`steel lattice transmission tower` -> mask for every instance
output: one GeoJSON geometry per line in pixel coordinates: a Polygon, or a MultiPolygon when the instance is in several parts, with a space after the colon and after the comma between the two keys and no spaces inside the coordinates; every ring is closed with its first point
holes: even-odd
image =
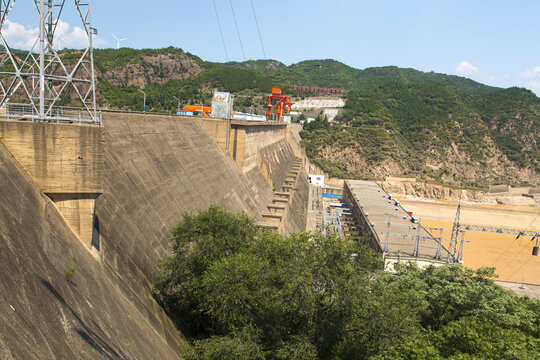
{"type": "Polygon", "coordinates": [[[74,4],[83,29],[87,36],[88,42],[85,49],[58,53],[53,46],[56,31],[65,6],[65,0],[32,0],[39,22],[39,35],[28,52],[12,51],[2,31],[15,4],[15,0],[0,0],[0,115],[29,118],[35,121],[58,121],[62,120],[83,122],[100,123],[100,114],[96,111],[95,80],[93,58],[93,36],[98,33],[91,25],[90,0],[74,0],[74,4]],[[78,109],[60,107],[64,103],[77,103],[78,109]],[[8,105],[11,101],[25,104],[21,106],[8,105]]]}
{"type": "MultiPolygon", "coordinates": [[[[452,257],[456,258],[457,254],[459,251],[458,243],[459,239],[460,229],[460,211],[461,203],[458,203],[456,214],[453,225],[450,243],[449,252],[452,256],[452,257]]],[[[462,248],[463,244],[461,247],[462,248]]]]}

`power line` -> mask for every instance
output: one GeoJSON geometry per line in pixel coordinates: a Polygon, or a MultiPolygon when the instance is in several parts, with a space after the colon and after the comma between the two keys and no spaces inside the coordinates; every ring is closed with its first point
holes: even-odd
{"type": "Polygon", "coordinates": [[[529,225],[529,226],[526,227],[526,230],[529,229],[536,220],[540,215],[540,214],[537,214],[535,218],[533,219],[529,225]]]}
{"type": "Polygon", "coordinates": [[[246,60],[246,58],[242,42],[240,35],[234,10],[232,3],[232,0],[229,0],[230,5],[234,21],[236,30],[239,40],[242,53],[244,61],[246,60]]]}
{"type": "Polygon", "coordinates": [[[257,29],[260,42],[264,58],[265,59],[267,58],[264,47],[260,30],[253,3],[253,0],[250,0],[253,13],[257,29]]]}
{"type": "Polygon", "coordinates": [[[519,272],[524,266],[528,264],[528,263],[533,257],[531,256],[527,261],[522,264],[519,268],[510,275],[509,274],[508,279],[510,278],[515,274],[519,272]]]}
{"type": "MultiPolygon", "coordinates": [[[[507,277],[510,278],[519,271],[527,264],[532,260],[533,256],[530,256],[528,260],[525,262],[516,270],[510,275],[507,277]]],[[[518,253],[503,269],[503,270],[507,268],[514,260],[517,256],[517,255],[521,255],[518,253]]],[[[538,217],[540,215],[537,215],[532,221],[526,229],[530,228],[531,226],[538,217]]],[[[533,238],[534,240],[534,237],[533,238]]],[[[502,270],[501,271],[502,273],[502,270]]]]}
{"type": "Polygon", "coordinates": [[[213,2],[215,12],[218,24],[218,26],[221,36],[222,42],[225,52],[227,60],[228,63],[229,59],[229,58],[227,50],[225,43],[224,36],[222,30],[218,13],[217,8],[215,2],[215,0],[212,0],[213,2]]]}
{"type": "Polygon", "coordinates": [[[495,267],[494,266],[499,260],[500,259],[505,255],[506,255],[507,251],[514,245],[514,243],[517,239],[518,238],[514,238],[514,239],[506,249],[501,253],[497,259],[495,259],[491,265],[491,267],[495,267]]]}
{"type": "MultiPolygon", "coordinates": [[[[491,267],[492,267],[496,264],[498,260],[500,260],[502,256],[506,255],[509,249],[513,246],[515,242],[520,236],[518,235],[502,253],[497,258],[492,264],[491,267]]],[[[539,214],[535,216],[535,217],[531,222],[525,229],[526,230],[530,228],[532,224],[533,224],[540,214],[539,214]]],[[[521,247],[520,245],[519,247],[521,247]]],[[[521,242],[520,243],[521,245],[521,242]]]]}
{"type": "Polygon", "coordinates": [[[536,72],[536,76],[535,78],[529,87],[530,90],[532,90],[532,88],[535,82],[540,74],[540,71],[538,71],[536,72]]]}
{"type": "MultiPolygon", "coordinates": [[[[520,250],[518,252],[500,271],[501,274],[508,266],[509,266],[514,263],[514,261],[518,256],[522,256],[523,255],[520,250]]],[[[519,246],[517,247],[521,250],[522,249],[521,246],[519,246]]]]}

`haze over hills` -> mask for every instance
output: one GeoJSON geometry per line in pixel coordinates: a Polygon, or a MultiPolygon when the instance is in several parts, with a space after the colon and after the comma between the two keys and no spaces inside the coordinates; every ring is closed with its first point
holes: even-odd
{"type": "MultiPolygon", "coordinates": [[[[484,187],[494,184],[503,183],[536,185],[540,183],[539,127],[540,99],[530,91],[519,88],[502,89],[485,85],[463,77],[388,66],[359,70],[334,60],[309,60],[288,66],[276,60],[252,60],[243,62],[215,63],[207,62],[178,48],[169,47],[164,49],[95,49],[95,61],[98,83],[98,102],[101,107],[142,111],[142,95],[138,90],[142,88],[146,93],[146,111],[174,112],[179,104],[209,104],[214,89],[236,93],[235,108],[242,111],[262,110],[264,106],[263,96],[274,86],[288,87],[294,84],[345,89],[346,109],[336,120],[344,127],[319,124],[303,132],[308,155],[312,161],[334,176],[354,178],[381,178],[388,175],[405,175],[438,182],[470,185],[484,187]]],[[[297,98],[313,96],[312,92],[288,91],[297,98]]]]}

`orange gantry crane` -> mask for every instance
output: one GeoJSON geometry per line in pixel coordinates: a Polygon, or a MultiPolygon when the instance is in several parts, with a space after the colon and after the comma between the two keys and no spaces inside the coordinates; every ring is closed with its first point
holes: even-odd
{"type": "Polygon", "coordinates": [[[280,87],[272,87],[272,94],[266,96],[267,100],[267,112],[266,117],[267,121],[274,120],[279,123],[283,121],[283,115],[285,111],[289,114],[291,107],[294,103],[290,102],[290,98],[288,95],[282,94],[282,91],[280,87]]]}
{"type": "Polygon", "coordinates": [[[203,117],[210,117],[211,111],[212,113],[212,109],[213,108],[204,106],[196,105],[185,105],[184,110],[187,111],[191,111],[195,113],[201,113],[205,116],[203,117]]]}

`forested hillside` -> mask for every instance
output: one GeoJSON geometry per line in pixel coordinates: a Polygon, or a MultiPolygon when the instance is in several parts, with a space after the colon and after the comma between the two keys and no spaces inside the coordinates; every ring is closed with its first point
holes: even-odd
{"type": "Polygon", "coordinates": [[[525,183],[538,184],[540,180],[540,153],[538,148],[540,121],[540,99],[528,90],[516,88],[477,92],[465,91],[450,85],[434,82],[425,82],[412,84],[388,84],[369,91],[350,91],[345,111],[337,121],[342,125],[330,126],[321,119],[305,128],[302,134],[308,155],[314,162],[334,176],[349,178],[366,178],[379,179],[388,175],[406,175],[439,182],[470,185],[482,187],[499,183],[525,183]]]}
{"type": "MultiPolygon", "coordinates": [[[[147,111],[164,112],[175,112],[179,101],[181,106],[188,104],[201,104],[210,105],[211,99],[214,89],[236,93],[261,94],[268,91],[272,85],[269,79],[252,70],[236,68],[222,64],[206,62],[195,56],[179,49],[170,47],[165,49],[149,49],[137,50],[124,48],[116,50],[112,49],[95,50],[95,64],[97,76],[98,102],[101,107],[141,111],[143,96],[138,90],[143,89],[146,93],[147,111]]],[[[245,106],[252,106],[251,100],[245,106]]]]}
{"type": "MultiPolygon", "coordinates": [[[[252,96],[252,101],[240,106],[261,105],[259,101],[253,101],[254,96],[260,96],[269,92],[272,86],[280,86],[287,88],[294,83],[309,86],[343,88],[347,90],[370,90],[386,84],[413,84],[431,81],[452,85],[461,90],[469,90],[477,92],[488,92],[495,89],[464,78],[395,67],[368,68],[362,71],[333,60],[310,60],[287,66],[275,60],[264,60],[248,61],[240,63],[232,62],[225,64],[206,62],[196,56],[177,48],[170,47],[165,49],[96,49],[94,58],[98,82],[98,97],[101,106],[134,110],[139,110],[142,94],[137,90],[141,88],[147,92],[147,107],[150,111],[173,112],[178,104],[174,96],[180,99],[182,104],[199,103],[209,104],[214,89],[233,92],[243,96],[252,96]]],[[[307,96],[307,93],[296,92],[292,95],[307,96]]],[[[69,51],[65,51],[63,57],[69,57],[69,51]]]]}
{"type": "MultiPolygon", "coordinates": [[[[146,110],[158,112],[173,112],[187,104],[210,104],[213,90],[234,92],[236,111],[263,111],[264,96],[274,86],[283,86],[293,97],[300,98],[314,95],[307,92],[288,90],[292,84],[317,87],[344,88],[347,102],[345,110],[337,119],[337,125],[330,126],[321,119],[307,128],[302,134],[308,155],[316,164],[334,176],[354,178],[380,179],[388,175],[405,175],[438,182],[470,185],[484,187],[495,183],[540,184],[539,126],[540,100],[532,92],[517,88],[503,89],[486,86],[466,78],[390,66],[359,70],[333,60],[310,60],[287,66],[275,60],[261,60],[221,64],[207,62],[176,47],[163,49],[95,49],[95,64],[97,76],[98,102],[100,107],[142,111],[143,95],[140,88],[146,93],[146,110]]],[[[68,59],[74,51],[65,50],[61,55],[68,59]]]]}

